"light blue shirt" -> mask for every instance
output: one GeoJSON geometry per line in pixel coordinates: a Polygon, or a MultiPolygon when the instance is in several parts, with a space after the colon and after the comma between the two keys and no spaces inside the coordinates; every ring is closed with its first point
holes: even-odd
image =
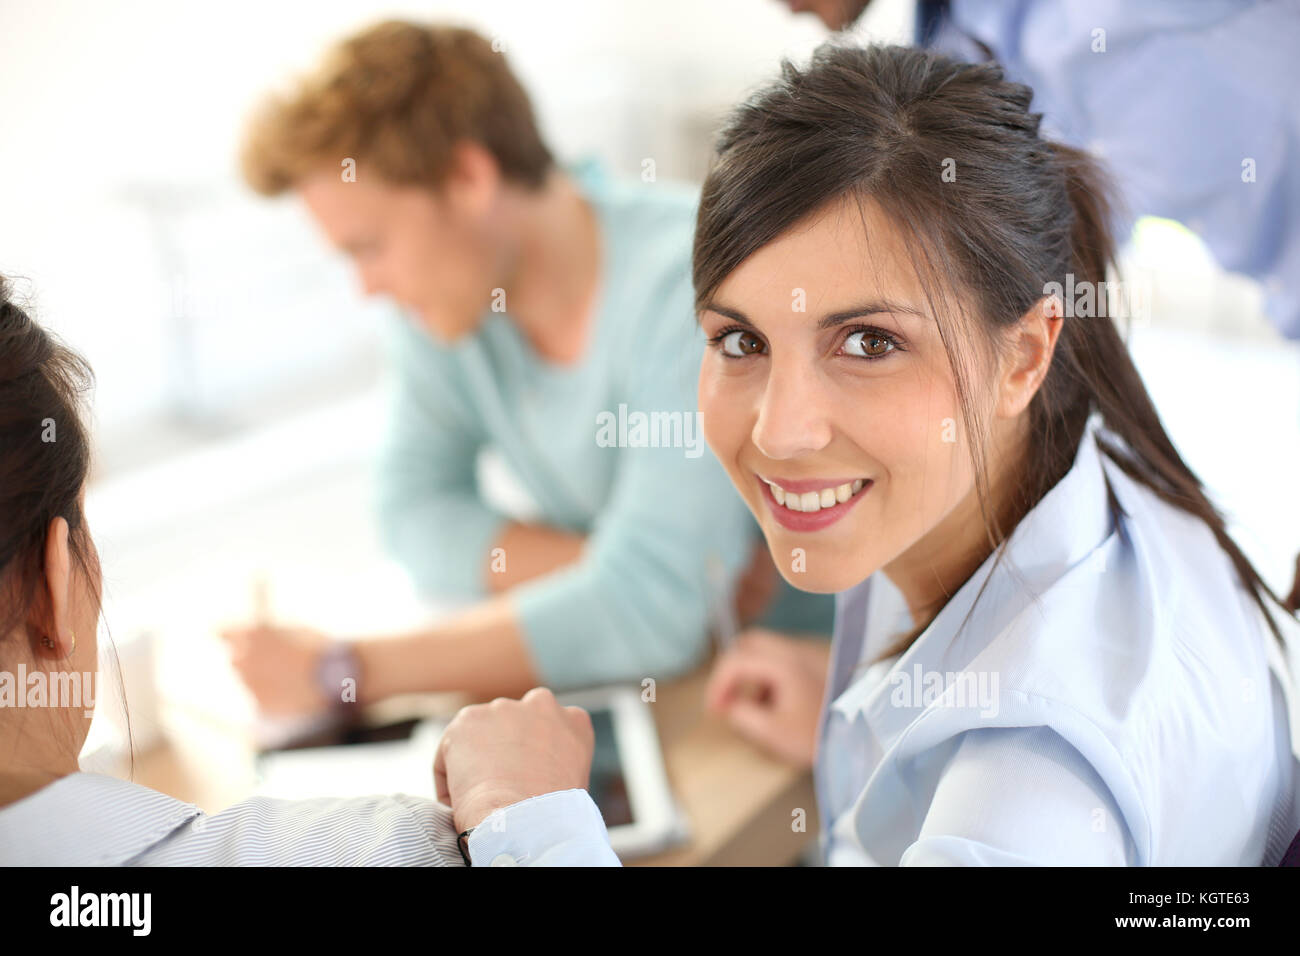
{"type": "Polygon", "coordinates": [[[1292,799],[1297,764],[1292,754],[1291,669],[1208,528],[1130,478],[1097,448],[1096,435],[1123,449],[1123,443],[1093,417],[1070,471],[1015,528],[1001,565],[991,555],[903,654],[877,661],[901,621],[897,593],[879,573],[838,597],[836,635],[816,774],[826,859],[829,864],[927,865],[1256,865],[1277,860],[1300,825],[1292,799]],[[1107,484],[1122,512],[1117,520],[1108,506],[1107,484]]]}
{"type": "MultiPolygon", "coordinates": [[[[753,518],[705,443],[697,413],[697,377],[705,343],[694,316],[690,264],[696,197],[692,191],[666,182],[630,183],[607,178],[595,163],[576,169],[576,180],[598,214],[602,243],[602,274],[590,339],[578,364],[560,367],[539,358],[506,312],[487,312],[479,329],[452,345],[440,344],[407,318],[395,318],[390,340],[396,399],[379,477],[379,520],[387,545],[426,594],[470,599],[484,597],[490,551],[510,519],[483,500],[475,469],[479,450],[490,446],[499,453],[536,503],[543,523],[588,536],[579,562],[511,590],[522,631],[542,683],[556,689],[677,674],[696,664],[707,647],[713,556],[722,567],[725,588],[748,560],[755,537],[753,518]]],[[[823,599],[828,624],[831,600],[823,599]]]]}
{"type": "Polygon", "coordinates": [[[917,31],[931,48],[967,60],[982,61],[986,55],[971,38],[987,45],[1012,79],[1034,88],[1033,110],[1043,112],[1042,134],[1093,151],[1109,164],[1130,215],[1120,217],[1121,239],[1136,216],[1151,215],[1178,220],[1200,235],[1224,269],[1247,274],[1262,283],[1267,311],[1285,336],[1300,339],[1300,55],[1300,3],[1262,0],[1092,0],[954,0],[929,39],[917,31]],[[1242,179],[1249,159],[1253,182],[1242,179]]]}
{"type": "MultiPolygon", "coordinates": [[[[1093,418],[1070,471],[1016,527],[1000,564],[991,555],[903,654],[877,662],[873,658],[908,621],[902,604],[877,574],[838,597],[836,632],[815,770],[825,858],[831,865],[914,865],[937,864],[1255,865],[1277,862],[1300,823],[1293,795],[1297,772],[1293,664],[1282,654],[1207,526],[1127,477],[1096,445],[1096,434],[1124,447],[1093,418]],[[1123,513],[1114,518],[1108,504],[1108,483],[1123,513]]],[[[475,864],[506,854],[520,859],[613,864],[586,792],[568,791],[504,810],[533,825],[479,829],[471,841],[475,864]]],[[[1293,648],[1300,625],[1277,612],[1293,648]]]]}

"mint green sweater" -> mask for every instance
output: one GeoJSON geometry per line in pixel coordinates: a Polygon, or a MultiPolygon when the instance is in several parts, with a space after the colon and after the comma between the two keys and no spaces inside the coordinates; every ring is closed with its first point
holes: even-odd
{"type": "Polygon", "coordinates": [[[617,183],[591,164],[574,169],[575,180],[599,212],[604,262],[593,332],[581,362],[561,368],[538,357],[506,314],[489,312],[474,333],[451,345],[440,345],[408,318],[397,317],[390,337],[396,401],[381,469],[379,511],[384,540],[427,595],[484,596],[488,555],[509,519],[483,502],[476,479],[476,453],[489,445],[501,455],[538,503],[543,523],[589,536],[581,561],[511,591],[536,670],[547,685],[559,688],[609,681],[667,677],[692,667],[706,649],[709,625],[709,562],[714,554],[729,584],[747,560],[757,526],[698,430],[696,384],[704,341],[695,321],[689,268],[695,207],[694,193],[668,183],[617,183]],[[676,440],[680,447],[645,447],[658,439],[676,440]]]}

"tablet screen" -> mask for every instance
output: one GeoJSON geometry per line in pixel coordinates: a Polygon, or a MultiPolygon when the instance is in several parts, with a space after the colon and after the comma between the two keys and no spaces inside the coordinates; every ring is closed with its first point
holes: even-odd
{"type": "Polygon", "coordinates": [[[589,786],[589,792],[600,811],[607,827],[612,827],[629,824],[634,821],[622,760],[614,730],[613,716],[608,709],[590,711],[594,731],[595,742],[589,786]]]}

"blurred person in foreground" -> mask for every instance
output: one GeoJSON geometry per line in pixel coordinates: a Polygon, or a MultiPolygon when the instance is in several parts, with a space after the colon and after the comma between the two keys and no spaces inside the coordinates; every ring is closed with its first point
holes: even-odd
{"type": "MultiPolygon", "coordinates": [[[[209,816],[194,805],[126,780],[81,770],[78,762],[100,694],[98,631],[103,579],[98,553],[85,518],[84,492],[91,459],[91,437],[83,422],[83,404],[93,376],[84,360],[28,316],[0,277],[0,563],[0,865],[206,865],[463,865],[449,809],[433,800],[403,794],[291,801],[254,797],[209,816]]],[[[568,769],[590,761],[592,728],[585,712],[555,707],[555,715],[570,723],[576,751],[561,769],[543,772],[550,788],[586,787],[586,771],[568,769]]],[[[540,691],[526,699],[534,706],[549,699],[540,691]]],[[[452,757],[452,770],[458,773],[460,752],[452,757]]]]}

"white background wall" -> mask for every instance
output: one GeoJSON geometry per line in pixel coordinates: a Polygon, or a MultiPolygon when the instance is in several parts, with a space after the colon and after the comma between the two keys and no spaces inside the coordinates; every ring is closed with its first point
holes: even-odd
{"type": "MultiPolygon", "coordinates": [[[[375,305],[362,307],[349,272],[323,246],[292,199],[270,204],[248,195],[237,179],[235,158],[241,126],[254,102],[314,61],[329,42],[360,26],[386,16],[453,19],[498,39],[534,98],[547,135],[562,158],[595,151],[619,170],[638,171],[642,157],[654,157],[663,176],[689,177],[703,172],[712,118],[773,70],[780,54],[802,55],[826,34],[811,16],[793,17],[778,0],[618,0],[398,2],[238,0],[217,5],[171,0],[3,0],[0,4],[0,129],[0,273],[18,276],[42,320],[72,341],[96,368],[101,465],[108,468],[157,457],[197,433],[220,433],[248,422],[249,409],[275,409],[274,400],[307,397],[369,379],[375,371],[375,305]],[[192,319],[184,338],[176,331],[177,312],[192,319]]],[[[878,0],[870,14],[882,37],[907,35],[911,7],[907,0],[878,0]]]]}

